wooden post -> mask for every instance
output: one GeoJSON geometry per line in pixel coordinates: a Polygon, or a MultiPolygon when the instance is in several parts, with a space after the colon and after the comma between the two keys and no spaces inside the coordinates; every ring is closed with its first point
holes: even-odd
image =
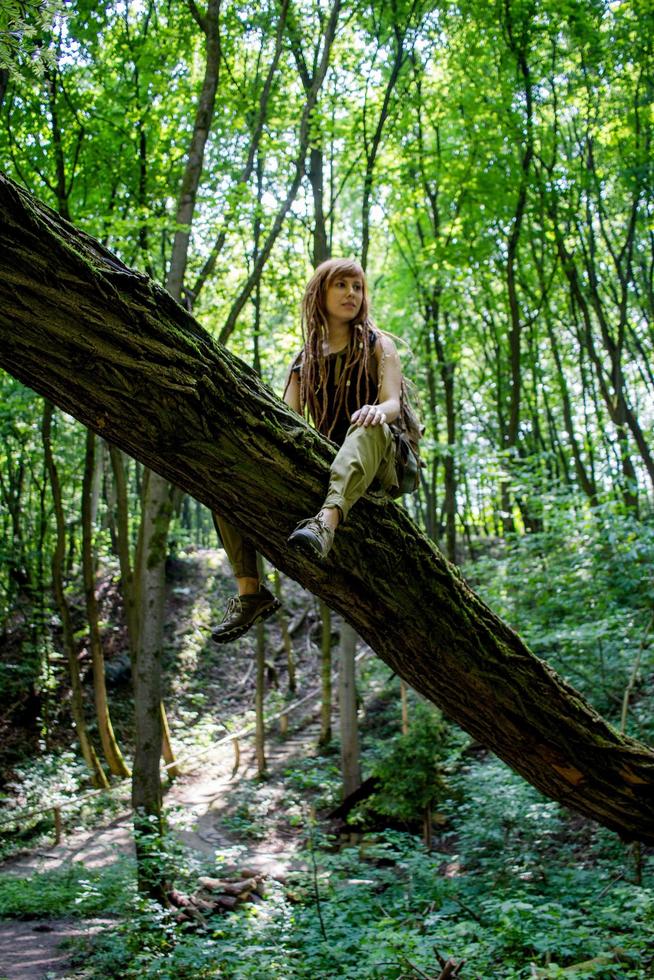
{"type": "Polygon", "coordinates": [[[235,737],[233,740],[234,753],[235,757],[234,764],[232,772],[232,777],[236,774],[240,766],[240,746],[238,738],[235,737]]]}
{"type": "Polygon", "coordinates": [[[53,807],[54,825],[55,844],[57,845],[61,843],[63,832],[63,825],[61,808],[58,806],[53,807]]]}

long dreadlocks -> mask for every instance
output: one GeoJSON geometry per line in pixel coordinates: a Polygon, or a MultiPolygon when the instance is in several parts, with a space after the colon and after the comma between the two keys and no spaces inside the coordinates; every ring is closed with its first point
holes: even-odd
{"type": "Polygon", "coordinates": [[[370,398],[369,368],[371,353],[371,334],[374,324],[369,314],[369,299],[365,273],[355,260],[330,259],[319,265],[306,288],[302,304],[302,331],[304,343],[300,364],[300,402],[302,413],[307,409],[318,430],[329,438],[344,407],[349,419],[348,389],[354,382],[357,405],[365,404],[370,398]],[[358,277],[362,284],[362,303],[345,352],[344,365],[338,379],[330,418],[327,388],[328,369],[326,352],[328,335],[328,325],[325,298],[328,287],[339,277],[358,277]]]}

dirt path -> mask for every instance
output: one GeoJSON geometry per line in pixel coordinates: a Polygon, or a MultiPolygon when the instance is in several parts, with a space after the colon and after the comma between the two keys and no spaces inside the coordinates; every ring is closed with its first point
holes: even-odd
{"type": "MultiPolygon", "coordinates": [[[[217,851],[238,852],[238,863],[272,878],[284,879],[289,870],[303,865],[297,854],[302,841],[300,832],[277,833],[262,840],[238,841],[221,826],[225,815],[232,807],[230,799],[235,787],[257,775],[251,743],[249,739],[242,748],[243,756],[238,772],[233,775],[234,753],[231,745],[222,746],[196,763],[198,768],[183,775],[175,782],[166,795],[166,806],[174,808],[173,827],[184,845],[211,858],[217,851]]],[[[112,925],[112,919],[83,920],[66,918],[38,921],[0,920],[0,980],[38,980],[83,977],[85,972],[71,970],[69,953],[59,945],[72,937],[88,935],[112,925]]],[[[39,850],[6,863],[0,870],[4,874],[29,876],[43,870],[61,868],[77,862],[94,869],[106,867],[123,855],[133,854],[130,814],[125,812],[103,827],[65,839],[59,845],[39,850]]],[[[292,757],[309,752],[315,744],[318,730],[316,723],[306,725],[284,740],[270,738],[267,750],[269,774],[265,789],[272,800],[283,791],[283,769],[292,757]]]]}
{"type": "MultiPolygon", "coordinates": [[[[289,869],[302,863],[297,855],[302,842],[301,831],[273,819],[276,801],[284,795],[283,772],[291,758],[311,754],[317,741],[318,725],[310,720],[313,706],[308,705],[291,718],[290,734],[283,740],[270,733],[267,742],[268,778],[265,785],[271,811],[266,814],[266,837],[258,840],[226,832],[223,819],[234,810],[238,790],[252,782],[256,774],[252,735],[240,741],[241,759],[238,771],[234,773],[234,747],[230,744],[218,746],[196,761],[191,759],[166,794],[166,807],[173,827],[183,844],[210,859],[219,851],[232,856],[234,863],[274,878],[284,878],[289,869]]],[[[217,651],[201,639],[226,598],[215,590],[231,589],[222,551],[206,549],[179,563],[168,596],[169,640],[177,650],[176,661],[168,666],[168,676],[174,678],[195,674],[201,692],[212,693],[205,710],[217,718],[242,717],[252,703],[252,673],[248,666],[254,659],[254,638],[250,635],[217,651]]],[[[83,977],[83,972],[71,971],[69,955],[58,946],[64,940],[111,926],[111,919],[61,919],[38,921],[0,920],[0,980],[42,980],[46,978],[83,977]]],[[[92,870],[107,867],[123,855],[133,855],[130,813],[126,810],[101,827],[65,837],[59,845],[40,849],[1,865],[0,874],[26,876],[79,863],[92,870]]],[[[317,651],[305,636],[300,641],[303,651],[299,679],[305,693],[315,683],[317,651]]],[[[306,595],[293,594],[289,581],[285,604],[289,615],[307,603],[306,595]]],[[[279,625],[273,620],[266,629],[270,651],[280,646],[279,625]]],[[[185,695],[173,682],[169,696],[183,704],[185,695]]],[[[283,658],[277,661],[283,672],[283,658]]],[[[230,870],[228,860],[222,870],[230,870]]],[[[311,616],[305,626],[311,628],[311,616]]]]}
{"type": "Polygon", "coordinates": [[[76,920],[72,919],[49,919],[40,921],[14,921],[0,925],[0,980],[36,980],[83,977],[85,972],[71,969],[69,952],[60,945],[71,938],[92,935],[111,925],[113,920],[107,919],[76,920]]]}

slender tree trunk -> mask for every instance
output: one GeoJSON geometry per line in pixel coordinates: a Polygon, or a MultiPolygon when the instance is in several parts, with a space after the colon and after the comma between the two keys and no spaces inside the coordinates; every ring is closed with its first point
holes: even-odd
{"type": "Polygon", "coordinates": [[[3,67],[4,68],[0,68],[0,107],[2,107],[5,97],[8,86],[9,78],[9,72],[7,68],[3,67]]]}
{"type": "MultiPolygon", "coordinates": [[[[190,315],[157,285],[129,270],[98,243],[75,230],[6,178],[0,175],[0,366],[202,501],[211,510],[225,510],[267,558],[342,614],[393,670],[543,792],[626,836],[654,844],[654,751],[615,730],[575,690],[528,650],[517,634],[495,616],[399,507],[361,498],[337,536],[335,547],[324,565],[286,547],[287,535],[299,519],[316,511],[324,495],[333,448],[267,389],[247,366],[215,344],[190,315]]],[[[141,707],[139,743],[148,746],[151,715],[141,707]]],[[[137,682],[148,688],[160,674],[139,663],[137,682]]],[[[150,694],[159,733],[159,690],[150,694]]]]}
{"type": "MultiPolygon", "coordinates": [[[[449,343],[441,336],[440,307],[440,291],[436,290],[431,305],[431,323],[434,345],[437,356],[445,400],[447,447],[444,465],[444,495],[443,506],[445,517],[446,557],[452,562],[456,562],[456,496],[457,490],[456,467],[456,431],[455,376],[455,365],[448,351],[449,343]]],[[[446,312],[443,318],[445,322],[445,336],[449,335],[449,318],[446,312]]]]}
{"type": "Polygon", "coordinates": [[[324,189],[323,178],[324,166],[322,145],[311,147],[310,153],[309,178],[314,204],[313,253],[313,263],[315,268],[331,256],[328,241],[324,209],[324,189]]]}
{"type": "MultiPolygon", "coordinates": [[[[288,0],[281,0],[274,52],[268,69],[259,100],[258,114],[254,123],[246,161],[236,180],[236,186],[244,187],[250,179],[259,151],[269,107],[271,93],[280,58],[284,48],[286,20],[288,12],[288,0]]],[[[226,241],[228,232],[234,223],[237,205],[232,205],[222,217],[222,223],[211,250],[192,288],[187,290],[192,306],[206,283],[213,274],[226,241]]]]}
{"type": "Polygon", "coordinates": [[[160,848],[163,835],[163,822],[161,813],[162,795],[159,767],[163,738],[161,703],[162,699],[161,662],[162,649],[161,616],[165,593],[165,551],[171,511],[171,488],[168,481],[147,468],[143,474],[142,497],[142,515],[135,567],[135,577],[140,591],[139,602],[138,649],[132,667],[135,713],[135,748],[132,787],[132,794],[139,887],[158,901],[165,902],[166,886],[160,861],[160,848]]]}
{"type": "MultiPolygon", "coordinates": [[[[652,460],[642,437],[642,433],[635,417],[627,408],[621,371],[613,379],[614,384],[613,388],[606,376],[605,366],[596,348],[590,304],[585,297],[577,268],[573,258],[566,248],[563,234],[559,226],[555,208],[551,213],[558,252],[570,289],[572,302],[581,314],[585,347],[592,365],[602,398],[615,427],[620,451],[620,463],[623,475],[623,495],[626,507],[638,513],[637,475],[630,453],[627,432],[627,423],[630,419],[632,426],[632,433],[636,433],[645,454],[641,453],[641,458],[652,460]]],[[[651,466],[651,475],[654,480],[654,462],[651,466]]]]}
{"type": "Polygon", "coordinates": [[[521,353],[523,324],[517,287],[517,269],[518,251],[527,205],[531,166],[534,154],[533,137],[533,99],[531,75],[528,60],[530,22],[533,15],[533,5],[530,1],[520,12],[524,23],[514,23],[514,11],[510,2],[505,5],[504,25],[506,29],[509,47],[515,58],[517,67],[521,77],[525,106],[525,134],[520,153],[520,182],[510,231],[507,242],[506,278],[509,321],[508,337],[510,390],[508,419],[503,446],[507,471],[501,482],[502,521],[508,531],[512,533],[515,529],[512,511],[510,481],[512,463],[518,441],[522,392],[522,378],[521,353]]]}
{"type": "Polygon", "coordinates": [[[93,671],[94,695],[99,734],[105,758],[112,774],[124,778],[129,777],[130,772],[119,747],[112,726],[106,690],[104,656],[99,626],[99,613],[95,590],[95,577],[96,571],[93,544],[93,503],[96,468],[95,459],[95,449],[96,435],[91,429],[87,429],[85,463],[82,493],[82,562],[90,647],[93,671]]]}
{"type": "MultiPolygon", "coordinates": [[[[139,617],[130,555],[129,532],[129,522],[126,479],[122,453],[116,446],[109,446],[115,486],[117,519],[116,526],[119,562],[121,570],[121,585],[127,623],[131,662],[133,671],[138,654],[139,644],[139,617]]],[[[181,775],[175,763],[175,758],[165,706],[162,700],[160,707],[160,717],[162,728],[162,752],[168,774],[172,779],[181,775]]]]}
{"type": "MultiPolygon", "coordinates": [[[[313,200],[314,217],[312,251],[313,264],[315,268],[331,255],[324,213],[324,162],[321,133],[316,142],[310,149],[308,174],[313,200]]],[[[312,98],[314,79],[309,70],[304,55],[303,40],[292,21],[289,27],[289,34],[292,50],[307,99],[312,98]]],[[[319,49],[317,48],[314,55],[314,65],[319,63],[319,49]]]]}
{"type": "MultiPolygon", "coordinates": [[[[173,759],[165,710],[161,701],[162,686],[160,677],[165,603],[165,563],[173,493],[168,481],[158,474],[145,472],[141,501],[141,520],[137,561],[135,565],[136,590],[134,597],[138,616],[137,641],[133,658],[133,671],[137,740],[142,737],[143,743],[136,746],[134,772],[133,799],[138,824],[144,817],[155,822],[144,824],[136,836],[142,840],[136,855],[148,865],[157,849],[159,835],[162,831],[159,755],[173,759]],[[143,828],[149,826],[155,831],[151,841],[146,842],[143,828]]],[[[191,229],[204,160],[205,148],[213,118],[220,66],[219,0],[209,0],[205,16],[198,20],[206,38],[204,73],[176,213],[176,228],[166,285],[171,295],[181,300],[188,257],[191,229]]],[[[166,882],[156,879],[161,867],[155,862],[146,873],[148,891],[156,897],[164,898],[166,882]]]]}
{"type": "Polygon", "coordinates": [[[52,569],[53,589],[62,624],[62,640],[68,664],[71,684],[71,713],[84,760],[92,773],[96,786],[107,788],[109,783],[89,737],[84,716],[83,694],[78,661],[74,643],[74,632],[70,610],[65,594],[63,572],[63,561],[65,553],[65,524],[61,491],[57,468],[53,457],[51,436],[53,404],[45,399],[42,424],[42,437],[45,459],[48,470],[53,501],[56,527],[56,542],[52,557],[52,569]]]}
{"type": "MultiPolygon", "coordinates": [[[[438,403],[436,388],[435,355],[434,357],[432,322],[434,311],[431,304],[427,304],[424,316],[424,337],[426,360],[427,379],[429,398],[428,412],[432,439],[437,446],[439,442],[439,429],[437,409],[438,403]]],[[[425,525],[428,535],[435,540],[439,539],[440,529],[436,524],[438,453],[434,452],[428,477],[421,476],[425,497],[426,520],[425,525]]]]}
{"type": "Polygon", "coordinates": [[[401,729],[402,735],[408,734],[409,730],[408,703],[408,690],[406,682],[401,678],[400,683],[401,720],[401,729]]]}
{"type": "Polygon", "coordinates": [[[331,642],[331,610],[322,599],[319,604],[321,619],[321,686],[322,690],[321,713],[321,727],[318,744],[322,748],[328,747],[332,737],[332,724],[331,720],[332,708],[332,681],[331,677],[332,665],[331,642]]]}
{"type": "Polygon", "coordinates": [[[361,772],[358,721],[355,659],[357,638],[356,632],[349,623],[343,622],[340,631],[339,670],[339,709],[341,766],[343,797],[346,798],[361,786],[361,772]]]}
{"type": "Polygon", "coordinates": [[[432,829],[433,831],[431,806],[429,804],[425,810],[423,816],[423,841],[427,850],[431,850],[432,844],[432,829]]]}
{"type": "Polygon", "coordinates": [[[257,765],[257,773],[260,778],[265,776],[267,765],[265,751],[265,731],[264,714],[265,692],[265,630],[263,622],[259,621],[256,625],[256,679],[255,702],[255,721],[256,725],[255,736],[255,750],[257,765]]]}
{"type": "Polygon", "coordinates": [[[329,16],[322,39],[323,43],[318,65],[313,77],[310,89],[305,101],[299,126],[298,149],[293,164],[291,181],[285,198],[281,203],[249,276],[234,301],[219,335],[219,343],[226,344],[235,327],[241,312],[259,279],[288,213],[294,202],[305,172],[306,156],[310,140],[310,124],[329,63],[331,48],[335,37],[342,0],[333,0],[329,16]]]}
{"type": "Polygon", "coordinates": [[[409,26],[409,20],[402,26],[394,17],[393,28],[393,52],[389,75],[387,79],[381,106],[374,130],[370,136],[367,126],[368,104],[364,104],[363,119],[363,141],[366,165],[364,175],[361,218],[362,238],[360,261],[362,268],[366,270],[370,238],[370,218],[374,172],[384,130],[390,111],[391,99],[401,72],[408,57],[405,47],[409,26]]]}
{"type": "Polygon", "coordinates": [[[194,124],[176,214],[176,228],[167,280],[167,289],[174,297],[181,298],[187,263],[191,229],[204,158],[205,148],[212,123],[219,77],[220,57],[220,37],[219,28],[220,0],[208,0],[206,15],[203,19],[206,42],[204,78],[196,110],[194,124]]]}
{"type": "Polygon", "coordinates": [[[171,739],[170,730],[165,706],[162,700],[159,705],[162,733],[162,755],[165,763],[168,776],[172,779],[179,777],[180,771],[177,765],[171,739]]]}
{"type": "Polygon", "coordinates": [[[131,659],[133,659],[138,645],[138,612],[135,601],[131,554],[127,485],[123,453],[115,446],[110,444],[109,448],[114,482],[116,506],[116,515],[115,522],[118,554],[121,576],[121,588],[127,625],[131,659]]]}
{"type": "MultiPolygon", "coordinates": [[[[287,660],[288,682],[288,689],[290,693],[294,693],[297,687],[295,661],[294,652],[286,615],[283,610],[278,617],[282,634],[282,638],[287,660]]],[[[281,578],[278,570],[275,569],[274,573],[275,595],[281,604],[283,601],[281,582],[281,578]]]]}
{"type": "Polygon", "coordinates": [[[597,489],[594,481],[589,474],[583,461],[573,421],[571,404],[568,387],[564,372],[555,332],[548,316],[546,316],[546,322],[550,344],[555,363],[558,383],[562,401],[563,414],[565,427],[570,444],[576,476],[581,488],[594,506],[597,502],[597,489]]]}

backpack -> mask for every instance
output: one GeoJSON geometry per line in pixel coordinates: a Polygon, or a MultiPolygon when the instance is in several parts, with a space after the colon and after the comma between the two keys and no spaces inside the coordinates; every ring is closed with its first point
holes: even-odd
{"type": "Polygon", "coordinates": [[[420,469],[425,465],[420,457],[419,443],[424,430],[417,417],[408,397],[408,388],[406,380],[402,377],[400,396],[400,413],[397,419],[389,425],[395,440],[395,459],[397,475],[398,489],[396,496],[415,492],[420,484],[420,469]]]}

